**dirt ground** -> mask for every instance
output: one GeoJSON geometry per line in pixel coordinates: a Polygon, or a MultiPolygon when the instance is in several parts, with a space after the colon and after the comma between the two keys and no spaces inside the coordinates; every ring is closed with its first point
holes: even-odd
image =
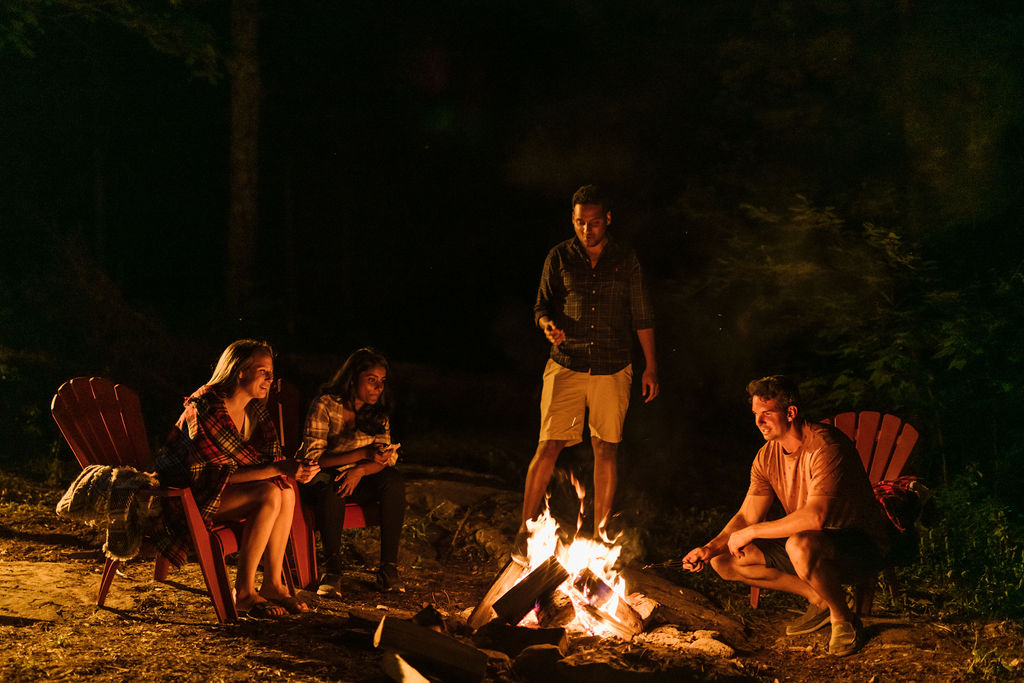
{"type": "MultiPolygon", "coordinates": [[[[428,604],[439,610],[455,630],[482,597],[503,562],[519,503],[516,494],[448,473],[424,473],[409,485],[410,512],[403,539],[402,570],[409,587],[406,593],[379,594],[371,585],[375,541],[373,530],[351,532],[351,569],[345,576],[343,598],[317,601],[313,613],[281,619],[248,620],[226,625],[216,621],[195,562],[172,574],[167,584],[152,581],[152,562],[142,557],[130,563],[116,579],[103,610],[94,606],[102,559],[102,533],[57,519],[53,511],[61,492],[5,475],[0,483],[0,680],[202,681],[390,681],[381,668],[381,652],[372,648],[367,616],[410,617],[428,604]]],[[[707,676],[658,676],[658,667],[637,645],[622,643],[595,644],[592,638],[570,639],[570,657],[541,676],[524,674],[506,661],[491,660],[487,680],[635,680],[872,681],[1018,680],[1024,678],[1024,629],[1011,622],[949,624],[877,609],[865,622],[869,639],[862,651],[841,660],[827,654],[827,630],[795,638],[785,638],[783,627],[797,604],[767,594],[759,611],[749,610],[739,593],[726,604],[708,603],[743,630],[728,643],[737,651],[729,661],[729,677],[707,668],[707,676]],[[591,669],[583,665],[602,646],[622,668],[591,669]]]]}

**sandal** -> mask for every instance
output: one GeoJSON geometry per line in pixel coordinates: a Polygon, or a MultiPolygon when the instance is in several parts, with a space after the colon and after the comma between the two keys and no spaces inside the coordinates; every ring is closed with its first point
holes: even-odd
{"type": "Polygon", "coordinates": [[[310,608],[302,601],[296,597],[288,597],[284,598],[271,599],[271,602],[285,609],[289,614],[300,614],[309,612],[310,608]]]}
{"type": "Polygon", "coordinates": [[[287,616],[287,611],[285,607],[267,600],[262,600],[255,603],[246,610],[237,609],[238,618],[265,619],[277,619],[287,616]]]}

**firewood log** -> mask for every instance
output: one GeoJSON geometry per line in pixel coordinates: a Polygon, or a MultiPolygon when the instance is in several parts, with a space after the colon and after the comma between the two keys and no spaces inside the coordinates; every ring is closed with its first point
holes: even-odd
{"type": "Polygon", "coordinates": [[[428,673],[434,673],[444,680],[463,681],[480,681],[487,673],[487,655],[474,647],[464,644],[452,637],[407,621],[384,617],[378,626],[373,639],[374,647],[390,648],[399,652],[411,665],[428,673]]]}
{"type": "Polygon", "coordinates": [[[381,661],[381,668],[390,678],[398,683],[429,683],[429,680],[421,674],[398,654],[393,651],[386,651],[383,655],[381,661]]]}
{"type": "Polygon", "coordinates": [[[565,569],[554,557],[550,557],[525,578],[510,589],[494,603],[493,608],[495,612],[502,621],[509,624],[516,624],[535,607],[540,597],[546,593],[555,589],[569,578],[569,574],[565,569]]]}
{"type": "Polygon", "coordinates": [[[509,560],[503,569],[499,572],[488,591],[467,620],[467,625],[474,630],[478,629],[496,616],[492,605],[516,583],[525,571],[524,567],[513,561],[509,560]]]}
{"type": "Polygon", "coordinates": [[[543,594],[538,602],[537,616],[538,622],[543,628],[564,626],[572,621],[575,616],[575,609],[569,595],[559,590],[554,590],[543,594]]]}
{"type": "Polygon", "coordinates": [[[494,620],[484,626],[473,635],[473,643],[479,647],[503,652],[511,657],[515,657],[523,650],[531,646],[544,644],[556,646],[563,655],[568,651],[568,639],[567,632],[562,628],[535,628],[512,626],[494,620]]]}

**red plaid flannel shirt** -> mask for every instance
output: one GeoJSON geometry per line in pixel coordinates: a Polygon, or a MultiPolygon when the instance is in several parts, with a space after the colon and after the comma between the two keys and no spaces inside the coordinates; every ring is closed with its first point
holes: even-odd
{"type": "MultiPolygon", "coordinates": [[[[156,466],[162,486],[191,487],[199,512],[209,528],[212,524],[212,517],[219,508],[221,496],[230,476],[241,466],[267,463],[284,459],[276,429],[263,403],[255,400],[245,407],[253,428],[250,440],[245,442],[230,418],[223,400],[210,386],[203,386],[185,400],[185,409],[173,429],[166,445],[157,459],[156,466]]],[[[178,567],[184,564],[190,541],[180,504],[165,505],[164,528],[156,534],[154,540],[159,551],[178,567]]]]}

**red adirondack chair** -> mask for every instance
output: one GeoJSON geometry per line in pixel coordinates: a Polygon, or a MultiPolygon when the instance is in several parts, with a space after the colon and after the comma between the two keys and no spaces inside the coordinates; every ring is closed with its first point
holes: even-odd
{"type": "MultiPolygon", "coordinates": [[[[861,457],[862,463],[872,484],[885,480],[892,480],[899,477],[919,437],[918,430],[893,414],[882,414],[876,411],[844,412],[822,422],[834,425],[853,441],[861,457]]],[[[870,615],[876,584],[876,580],[872,577],[854,586],[855,607],[858,615],[870,615]]],[[[887,567],[882,571],[890,596],[895,592],[896,578],[893,567],[887,567]]],[[[750,590],[750,603],[752,608],[757,609],[761,590],[753,585],[750,590]]]]}
{"type": "MultiPolygon", "coordinates": [[[[155,471],[138,395],[131,389],[101,377],[80,377],[67,381],[59,388],[52,401],[51,413],[79,463],[83,468],[89,465],[129,466],[141,471],[155,471]]],[[[217,618],[222,622],[237,621],[237,616],[232,589],[225,561],[227,555],[238,551],[236,532],[229,526],[215,525],[211,531],[207,529],[195,503],[191,488],[160,487],[148,489],[150,495],[180,499],[196,553],[217,618]]],[[[121,561],[106,558],[97,598],[97,606],[102,607],[121,561]]],[[[169,561],[158,555],[154,570],[154,580],[163,581],[168,577],[169,561]]],[[[291,588],[291,571],[286,567],[286,579],[291,588]]]]}
{"type": "MultiPolygon", "coordinates": [[[[282,378],[274,382],[268,401],[268,408],[279,429],[283,452],[286,457],[293,457],[302,442],[304,422],[304,417],[300,410],[300,393],[294,385],[282,378]]],[[[310,587],[318,578],[315,531],[316,521],[313,509],[308,505],[302,504],[297,497],[298,504],[293,520],[290,546],[297,577],[297,586],[310,587]]],[[[345,508],[344,529],[362,528],[380,524],[379,504],[361,505],[349,502],[345,508]]]]}

